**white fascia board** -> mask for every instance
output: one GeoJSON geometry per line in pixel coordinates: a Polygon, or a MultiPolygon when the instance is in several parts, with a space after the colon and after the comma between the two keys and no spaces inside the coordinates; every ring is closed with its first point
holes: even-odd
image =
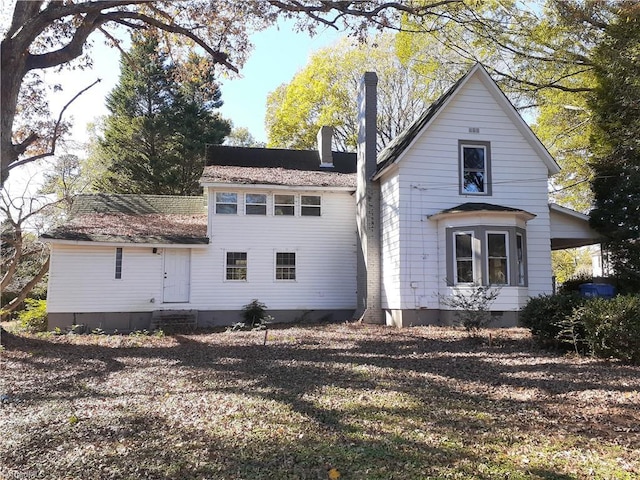
{"type": "Polygon", "coordinates": [[[555,203],[549,203],[549,209],[562,214],[564,214],[585,221],[589,221],[590,217],[589,215],[564,207],[555,203]]]}
{"type": "Polygon", "coordinates": [[[357,189],[354,187],[326,186],[311,186],[305,185],[295,186],[264,184],[254,184],[228,183],[213,182],[211,183],[202,183],[203,188],[213,188],[217,189],[221,188],[230,189],[239,189],[262,190],[260,191],[269,190],[279,190],[312,191],[340,191],[353,192],[357,189]]]}
{"type": "Polygon", "coordinates": [[[87,241],[67,240],[57,239],[41,238],[40,241],[47,244],[71,245],[86,246],[114,247],[131,248],[207,248],[210,244],[204,244],[200,243],[196,244],[181,244],[159,243],[118,242],[109,242],[87,241]]]}

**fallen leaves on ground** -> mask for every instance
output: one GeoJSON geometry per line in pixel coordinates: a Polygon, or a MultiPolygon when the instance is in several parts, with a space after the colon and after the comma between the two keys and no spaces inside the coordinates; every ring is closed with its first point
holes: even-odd
{"type": "Polygon", "coordinates": [[[263,332],[206,333],[160,337],[103,336],[9,336],[0,355],[2,405],[0,409],[0,477],[56,479],[204,479],[318,479],[335,478],[348,479],[503,478],[518,479],[573,478],[630,479],[640,477],[640,367],[538,350],[526,330],[518,329],[493,330],[490,345],[488,330],[474,339],[458,328],[417,327],[399,330],[378,326],[343,324],[270,329],[265,346],[263,332]]]}

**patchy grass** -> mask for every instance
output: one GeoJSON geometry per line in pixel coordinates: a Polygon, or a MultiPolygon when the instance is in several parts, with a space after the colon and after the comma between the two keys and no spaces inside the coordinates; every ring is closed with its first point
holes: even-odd
{"type": "Polygon", "coordinates": [[[0,362],[2,405],[0,412],[0,479],[326,479],[340,473],[340,479],[631,479],[640,477],[640,368],[599,360],[554,355],[536,349],[527,332],[519,329],[492,331],[492,343],[468,337],[462,330],[429,327],[398,330],[381,327],[346,324],[269,330],[264,347],[264,332],[217,333],[160,337],[6,335],[0,362]]]}

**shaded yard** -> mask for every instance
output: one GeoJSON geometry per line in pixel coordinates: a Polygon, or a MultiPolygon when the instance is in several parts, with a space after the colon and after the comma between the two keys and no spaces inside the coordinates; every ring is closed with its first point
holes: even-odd
{"type": "Polygon", "coordinates": [[[269,330],[266,346],[262,346],[264,332],[215,333],[158,337],[109,336],[9,337],[0,356],[0,394],[5,394],[0,412],[0,479],[327,479],[330,467],[339,470],[341,479],[584,479],[630,479],[640,477],[640,368],[612,362],[551,354],[535,348],[526,330],[516,329],[492,331],[493,341],[470,339],[460,330],[425,327],[398,330],[381,327],[344,324],[269,330]]]}

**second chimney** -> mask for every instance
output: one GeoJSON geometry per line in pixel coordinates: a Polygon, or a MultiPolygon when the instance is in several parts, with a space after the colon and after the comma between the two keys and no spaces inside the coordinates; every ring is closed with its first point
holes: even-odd
{"type": "Polygon", "coordinates": [[[333,168],[332,146],[332,142],[333,128],[330,126],[322,126],[318,132],[317,137],[318,149],[320,160],[320,167],[325,168],[333,168]]]}

